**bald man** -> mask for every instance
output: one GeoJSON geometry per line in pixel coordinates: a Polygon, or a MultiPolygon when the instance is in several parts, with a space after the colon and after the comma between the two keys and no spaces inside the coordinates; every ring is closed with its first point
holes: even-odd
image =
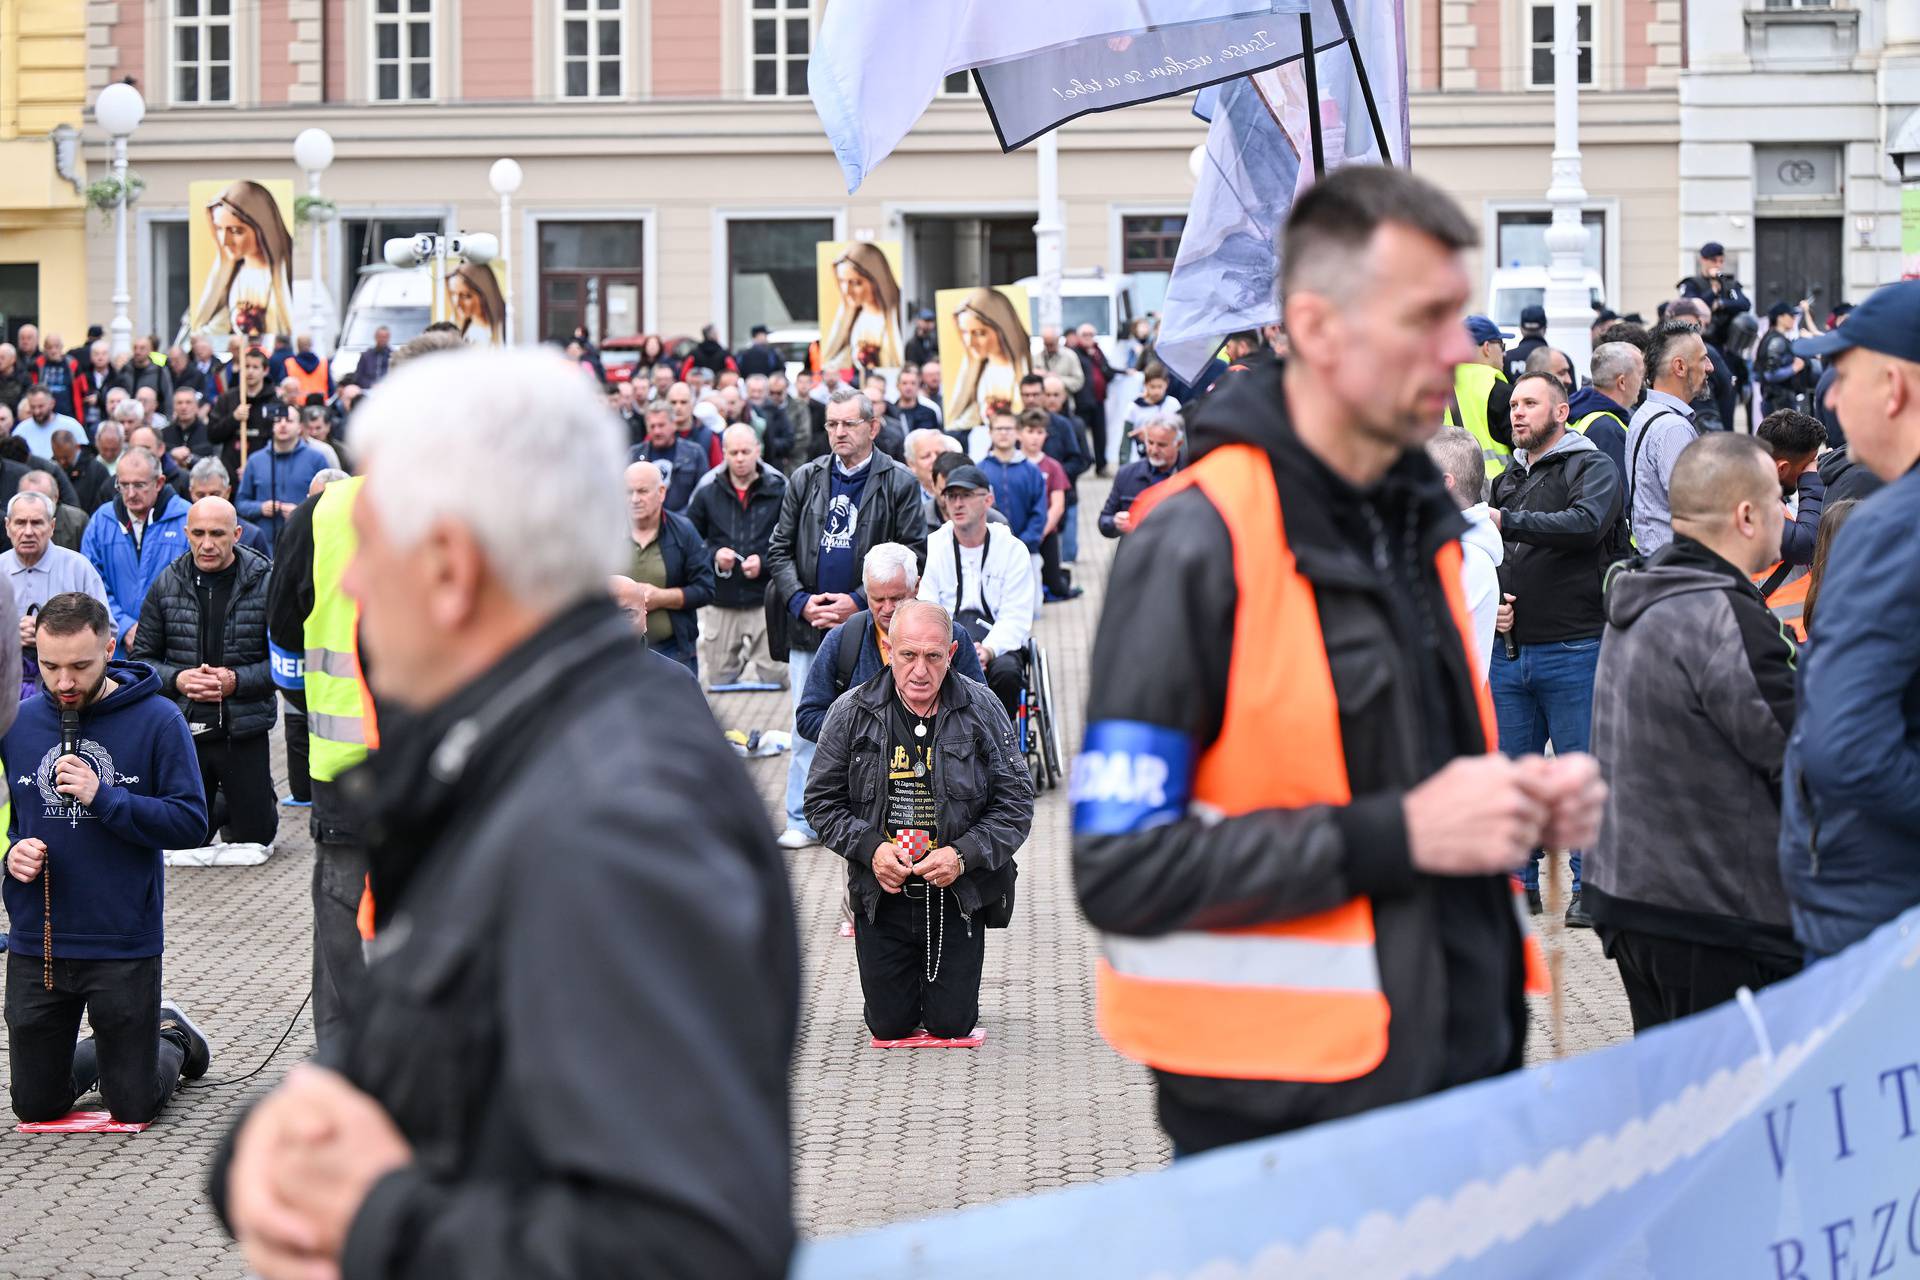
{"type": "Polygon", "coordinates": [[[187,512],[186,533],[191,554],[179,557],[158,576],[142,607],[130,657],[149,664],[188,720],[200,767],[210,824],[209,860],[258,861],[268,854],[277,828],[277,798],[272,780],[268,736],[277,715],[266,639],[269,560],[239,543],[239,520],[234,506],[223,497],[211,496],[196,501],[187,512]]]}
{"type": "Polygon", "coordinates": [[[715,586],[714,570],[705,553],[700,535],[686,517],[664,508],[668,488],[660,466],[645,459],[630,462],[625,475],[629,504],[629,533],[633,547],[629,575],[642,589],[640,597],[647,610],[646,637],[649,647],[698,674],[698,611],[713,601],[715,586]]]}
{"type": "Polygon", "coordinates": [[[701,477],[684,513],[703,541],[705,554],[716,576],[712,607],[700,613],[700,663],[711,688],[746,683],[787,688],[787,663],[771,659],[764,602],[767,580],[766,562],[788,485],[785,476],[763,460],[758,437],[749,425],[732,425],[722,433],[723,465],[701,477]]]}
{"type": "Polygon", "coordinates": [[[1750,579],[1779,557],[1784,518],[1776,470],[1768,450],[1752,436],[1714,432],[1682,450],[1670,481],[1674,539],[1649,558],[1616,569],[1606,596],[1607,620],[1596,678],[1592,749],[1611,788],[1599,843],[1586,860],[1583,902],[1621,976],[1636,1032],[1704,1009],[1798,972],[1801,963],[1778,859],[1781,772],[1795,717],[1795,647],[1750,579]]]}

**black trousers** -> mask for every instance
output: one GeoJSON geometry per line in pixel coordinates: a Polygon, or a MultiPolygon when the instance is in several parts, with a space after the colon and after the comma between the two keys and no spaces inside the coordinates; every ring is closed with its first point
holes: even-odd
{"type": "Polygon", "coordinates": [[[314,911],[312,1000],[317,1051],[333,1045],[363,1003],[367,988],[367,971],[357,915],[368,866],[368,857],[362,846],[316,839],[312,897],[314,911]]]}
{"type": "Polygon", "coordinates": [[[46,1122],[67,1116],[86,1082],[75,1079],[75,1048],[83,1010],[92,1029],[101,1095],[115,1120],[130,1123],[150,1122],[174,1092],[186,1051],[184,1034],[163,1036],[159,1030],[162,968],[160,956],[131,960],[53,960],[54,990],[44,989],[42,956],[8,954],[5,1001],[10,1061],[10,1098],[13,1111],[21,1122],[46,1122]]]}
{"type": "Polygon", "coordinates": [[[1046,591],[1057,597],[1066,597],[1071,591],[1071,578],[1063,567],[1061,559],[1061,529],[1056,529],[1044,538],[1040,548],[1042,560],[1041,579],[1046,591]]]}
{"type": "Polygon", "coordinates": [[[1607,951],[1619,968],[1636,1033],[1696,1013],[1733,999],[1740,986],[1755,990],[1794,975],[1802,968],[1800,960],[1678,940],[1640,932],[1607,930],[1604,939],[1607,951]]]}
{"type": "Polygon", "coordinates": [[[855,948],[864,999],[865,1022],[878,1039],[904,1039],[921,1027],[938,1038],[963,1038],[977,1026],[986,932],[984,926],[961,915],[954,894],[933,888],[917,878],[910,878],[901,894],[882,894],[872,922],[855,906],[855,948]],[[936,981],[927,982],[929,914],[938,961],[936,981]]]}
{"type": "Polygon", "coordinates": [[[209,817],[210,838],[265,845],[273,842],[278,822],[278,801],[271,776],[270,737],[264,734],[236,741],[222,736],[204,734],[194,737],[209,817]]]}
{"type": "Polygon", "coordinates": [[[312,786],[309,768],[310,750],[308,718],[305,713],[303,695],[282,694],[285,701],[284,726],[289,791],[293,799],[302,802],[312,802],[312,786]]]}
{"type": "Polygon", "coordinates": [[[1020,701],[1020,693],[1023,682],[1023,667],[1018,653],[997,654],[985,669],[986,682],[1002,703],[1011,721],[1015,718],[1020,701]]]}

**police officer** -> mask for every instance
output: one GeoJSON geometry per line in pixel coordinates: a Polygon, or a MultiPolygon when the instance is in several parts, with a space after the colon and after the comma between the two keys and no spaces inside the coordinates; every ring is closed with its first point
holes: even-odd
{"type": "Polygon", "coordinates": [[[1535,304],[1524,307],[1520,314],[1520,339],[1505,356],[1503,370],[1510,382],[1521,374],[1526,371],[1528,358],[1537,350],[1547,345],[1544,333],[1547,321],[1544,307],[1535,304]]]}
{"type": "Polygon", "coordinates": [[[1503,336],[1497,325],[1485,315],[1469,315],[1464,324],[1476,351],[1455,368],[1452,394],[1446,402],[1443,425],[1463,427],[1481,443],[1489,478],[1503,472],[1511,453],[1509,414],[1510,382],[1504,370],[1507,359],[1503,336]]]}
{"type": "Polygon", "coordinates": [[[1538,974],[1518,921],[1510,875],[1537,841],[1578,846],[1591,838],[1605,791],[1588,757],[1505,759],[1494,753],[1493,707],[1478,679],[1460,573],[1463,520],[1420,443],[1434,432],[1458,366],[1474,354],[1457,320],[1471,285],[1461,257],[1476,231],[1447,195],[1405,170],[1360,165],[1333,173],[1294,204],[1280,259],[1290,358],[1232,379],[1194,416],[1191,466],[1144,494],[1116,557],[1096,641],[1084,749],[1074,767],[1074,879],[1083,911],[1105,935],[1098,998],[1100,1029],[1117,1050],[1156,1069],[1160,1118],[1178,1153],[1192,1153],[1390,1104],[1518,1067],[1526,1028],[1522,973],[1538,974]]]}

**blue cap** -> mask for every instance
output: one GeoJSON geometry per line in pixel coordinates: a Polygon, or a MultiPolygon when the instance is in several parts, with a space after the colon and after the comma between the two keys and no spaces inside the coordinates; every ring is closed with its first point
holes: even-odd
{"type": "Polygon", "coordinates": [[[1465,326],[1477,345],[1492,341],[1504,341],[1504,336],[1497,324],[1486,316],[1477,314],[1466,317],[1465,326]]]}
{"type": "Polygon", "coordinates": [[[1791,347],[1795,356],[1823,358],[1857,346],[1895,358],[1920,363],[1920,279],[1883,285],[1847,314],[1845,323],[1822,335],[1795,341],[1791,347]]]}
{"type": "Polygon", "coordinates": [[[1719,242],[1710,240],[1701,246],[1698,256],[1704,259],[1721,258],[1725,256],[1724,246],[1719,242]]]}
{"type": "Polygon", "coordinates": [[[926,321],[932,321],[936,319],[935,313],[930,309],[923,308],[916,314],[916,319],[926,321]]]}

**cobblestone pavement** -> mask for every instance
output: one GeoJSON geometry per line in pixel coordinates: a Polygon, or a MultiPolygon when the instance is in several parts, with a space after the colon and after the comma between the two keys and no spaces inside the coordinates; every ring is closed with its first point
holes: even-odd
{"type": "MultiPolygon", "coordinates": [[[[851,941],[836,936],[844,863],[818,847],[788,855],[803,953],[803,1014],[793,1073],[796,1213],[803,1235],[828,1235],[1058,1186],[1158,1168],[1168,1159],[1145,1071],[1109,1051],[1092,1027],[1092,938],[1073,905],[1068,858],[1069,818],[1064,791],[1041,796],[1031,840],[1023,852],[1015,926],[989,936],[982,1002],[987,1044],[978,1050],[873,1050],[867,1044],[851,941]]],[[[205,1162],[240,1109],[267,1090],[312,1047],[311,1019],[303,1010],[284,1048],[265,1071],[242,1084],[181,1092],[144,1135],[29,1137],[0,1126],[0,1274],[8,1277],[242,1277],[247,1271],[203,1203],[205,1162]]],[[[303,811],[283,810],[280,852],[264,867],[169,870],[167,988],[204,1027],[217,1048],[210,1081],[224,1081],[259,1067],[302,1002],[309,980],[311,850],[303,811]]],[[[1083,483],[1082,600],[1046,608],[1038,634],[1054,662],[1067,752],[1078,742],[1087,662],[1112,547],[1092,528],[1105,483],[1083,483]]],[[[1630,1029],[1617,978],[1588,931],[1557,938],[1564,955],[1564,1054],[1578,1053],[1623,1039],[1630,1029]]],[[[714,709],[724,728],[787,728],[786,694],[717,695],[714,709]]],[[[777,823],[787,763],[784,756],[750,761],[748,766],[777,823]]],[[[1554,1057],[1547,1000],[1533,1000],[1529,1062],[1554,1057]]]]}

